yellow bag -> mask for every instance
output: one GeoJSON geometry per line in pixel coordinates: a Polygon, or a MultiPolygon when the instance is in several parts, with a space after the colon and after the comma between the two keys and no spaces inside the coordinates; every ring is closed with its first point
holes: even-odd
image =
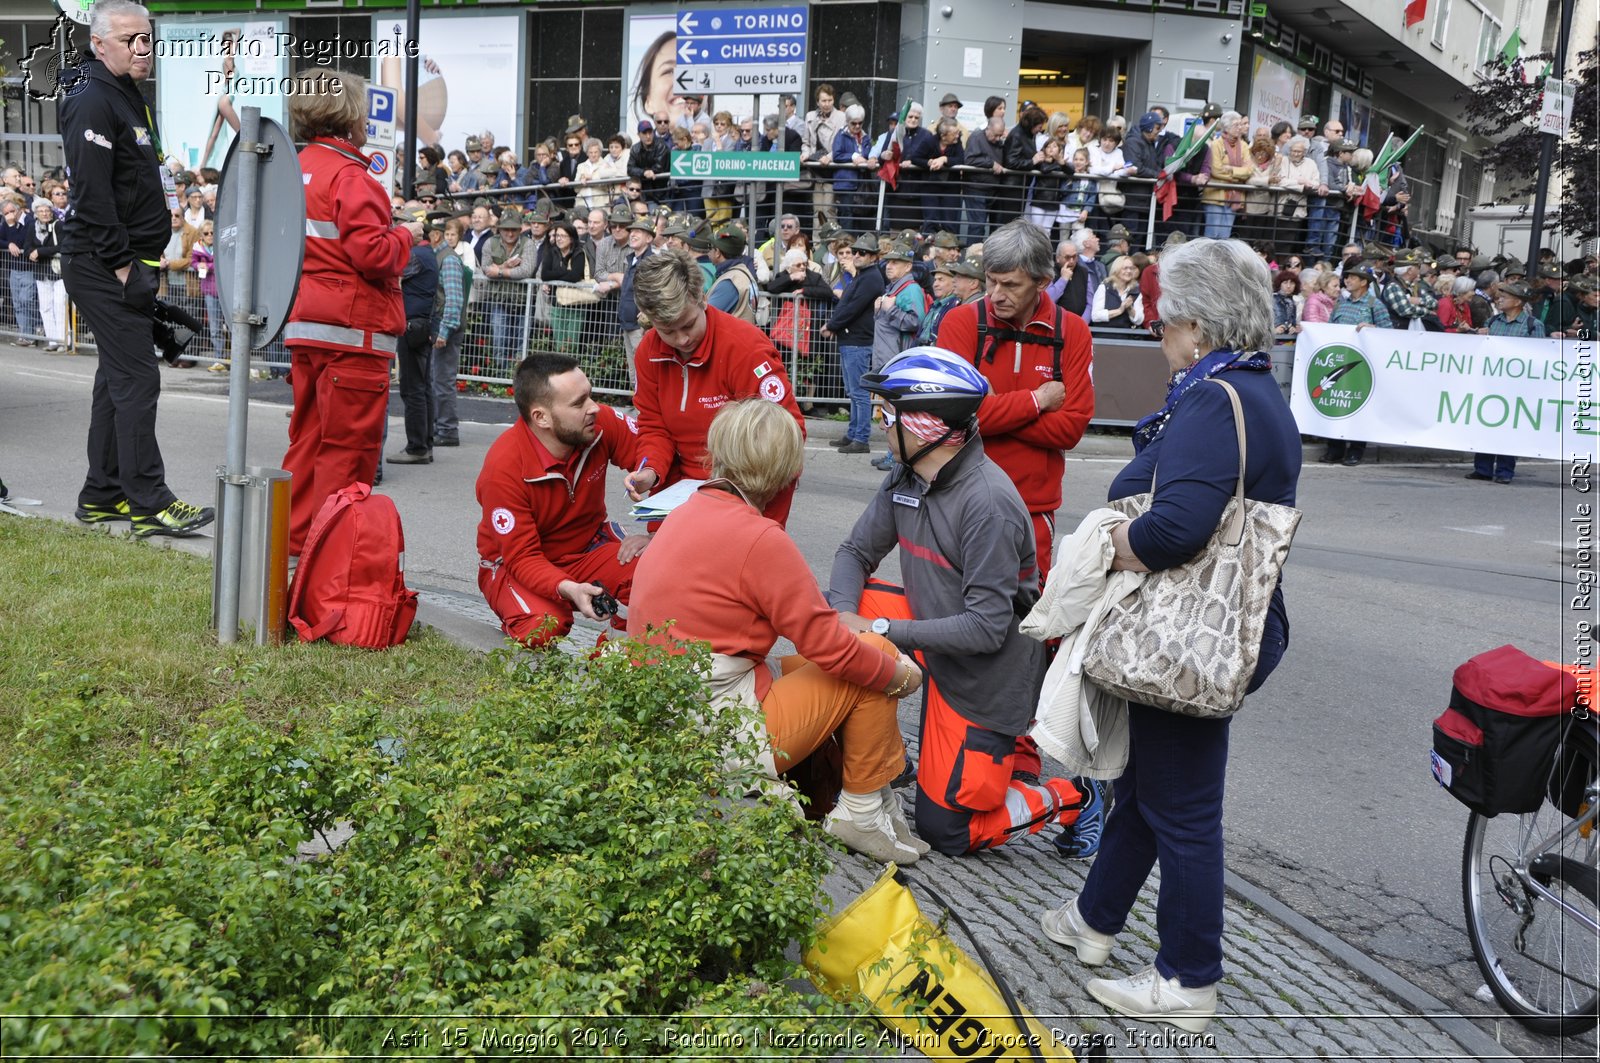
{"type": "MultiPolygon", "coordinates": [[[[922,914],[907,884],[905,873],[891,864],[875,884],[821,928],[816,944],[803,959],[817,986],[835,995],[860,994],[872,1002],[882,1023],[899,1032],[908,1044],[930,1058],[1011,1061],[1074,1060],[1074,1055],[1056,1032],[1019,1008],[1002,979],[992,977],[922,914]]],[[[947,904],[946,911],[967,929],[947,904]]],[[[967,931],[982,956],[982,945],[967,931]]]]}

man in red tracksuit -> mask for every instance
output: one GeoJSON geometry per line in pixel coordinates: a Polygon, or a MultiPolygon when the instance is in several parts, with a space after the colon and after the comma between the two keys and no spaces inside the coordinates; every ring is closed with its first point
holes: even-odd
{"type": "MultiPolygon", "coordinates": [[[[699,267],[686,252],[665,250],[641,260],[634,277],[634,293],[640,313],[651,323],[634,356],[637,381],[634,402],[638,412],[639,464],[624,481],[630,497],[637,501],[650,491],[685,478],[704,479],[712,475],[705,441],[712,419],[721,407],[743,398],[758,396],[784,407],[796,419],[804,439],[806,425],[781,356],[761,328],[706,305],[699,267]]],[[[786,523],[797,479],[770,501],[762,513],[782,526],[786,523]]]]}
{"type": "MultiPolygon", "coordinates": [[[[1000,227],[984,242],[985,299],[950,309],[940,324],[936,345],[973,362],[992,388],[978,411],[979,428],[986,455],[1010,477],[1029,512],[1035,537],[1038,575],[1041,587],[1048,575],[1052,558],[1055,511],[1061,506],[1065,450],[1076,446],[1093,414],[1092,339],[1081,316],[1063,311],[1045,292],[1057,273],[1049,240],[1036,226],[1020,219],[1000,227]]],[[[1089,857],[1097,850],[1104,811],[1100,783],[1080,778],[1073,783],[1090,798],[1077,822],[1055,841],[1058,849],[1069,857],[1089,857]]],[[[1035,741],[1025,734],[1017,738],[1014,765],[1021,778],[1036,779],[1042,764],[1035,741]]]]}
{"type": "Polygon", "coordinates": [[[389,200],[368,174],[371,158],[361,153],[366,131],[365,80],[334,69],[316,75],[321,91],[290,96],[289,115],[294,138],[308,143],[298,156],[305,180],[306,230],[303,267],[298,292],[283,334],[290,353],[294,403],[283,467],[292,474],[289,554],[299,556],[316,515],[330,495],[356,482],[373,483],[380,457],[390,384],[390,366],[406,323],[399,282],[413,246],[422,239],[422,222],[394,225],[389,200]]]}
{"type": "MultiPolygon", "coordinates": [[[[491,445],[475,488],[482,512],[477,536],[480,590],[501,621],[505,634],[532,647],[542,646],[570,632],[575,611],[597,621],[604,618],[592,606],[602,590],[624,605],[629,599],[634,561],[648,544],[648,535],[623,536],[620,527],[606,516],[606,464],[634,469],[639,448],[634,426],[611,409],[594,401],[589,380],[572,357],[556,354],[534,354],[524,359],[514,375],[514,396],[521,418],[491,445]]],[[[612,614],[612,627],[625,628],[625,617],[612,614]]]]}
{"type": "Polygon", "coordinates": [[[1080,316],[1060,311],[1044,291],[1056,275],[1049,241],[1038,228],[1020,220],[1001,226],[984,243],[987,296],[981,302],[953,307],[940,323],[936,345],[972,361],[989,382],[992,390],[979,409],[979,423],[986,454],[1010,476],[1032,517],[1041,583],[1050,571],[1055,511],[1061,506],[1065,451],[1079,442],[1094,411],[1091,334],[1080,316]]]}

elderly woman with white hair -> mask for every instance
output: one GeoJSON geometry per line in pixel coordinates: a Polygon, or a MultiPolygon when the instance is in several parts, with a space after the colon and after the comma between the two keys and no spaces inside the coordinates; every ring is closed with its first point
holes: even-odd
{"type": "Polygon", "coordinates": [[[1308,195],[1315,194],[1322,182],[1320,172],[1314,160],[1307,157],[1310,144],[1306,137],[1297,135],[1289,140],[1286,154],[1278,155],[1275,161],[1280,192],[1275,202],[1277,219],[1272,242],[1279,247],[1292,248],[1301,247],[1308,213],[1308,195]]]}
{"type": "MultiPolygon", "coordinates": [[[[814,394],[821,377],[817,361],[821,345],[815,334],[832,311],[837,299],[832,287],[802,243],[783,252],[776,271],[766,285],[767,292],[781,297],[770,332],[773,344],[790,363],[795,388],[799,394],[814,394]]],[[[801,404],[802,412],[810,412],[809,405],[801,404]]]]}
{"type": "MultiPolygon", "coordinates": [[[[1231,385],[1240,399],[1247,442],[1243,492],[1250,499],[1292,506],[1302,459],[1298,429],[1271,373],[1272,316],[1269,275],[1263,261],[1241,240],[1195,239],[1161,255],[1161,348],[1173,372],[1166,403],[1134,428],[1135,458],[1114,478],[1108,495],[1114,499],[1152,492],[1150,510],[1113,532],[1113,569],[1153,572],[1186,563],[1200,552],[1218,525],[1241,471],[1232,403],[1221,382],[1231,385]]],[[[1091,967],[1105,962],[1153,865],[1161,866],[1156,917],[1159,946],[1153,966],[1126,978],[1089,980],[1087,992],[1112,1010],[1201,1033],[1215,1015],[1222,965],[1224,878],[1222,813],[1231,720],[1181,716],[1145,704],[1128,704],[1130,752],[1096,858],[1079,895],[1041,917],[1047,937],[1076,951],[1079,961],[1091,967]]],[[[1272,595],[1257,669],[1248,689],[1255,691],[1283,658],[1289,630],[1280,586],[1272,595]]]]}
{"type": "Polygon", "coordinates": [[[871,149],[871,137],[865,126],[865,110],[858,104],[852,104],[845,108],[845,127],[835,136],[832,147],[832,158],[836,166],[833,185],[838,212],[838,224],[847,231],[855,232],[864,227],[866,195],[863,168],[868,166],[871,149]]]}

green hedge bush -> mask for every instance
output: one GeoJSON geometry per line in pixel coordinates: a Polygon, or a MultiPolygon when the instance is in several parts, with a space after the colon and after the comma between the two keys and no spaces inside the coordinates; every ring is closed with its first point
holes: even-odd
{"type": "Polygon", "coordinates": [[[180,739],[126,751],[97,733],[127,714],[93,679],[44,676],[0,762],[0,1026],[8,1054],[387,1054],[400,1048],[481,1050],[485,1036],[504,1052],[518,1034],[541,1055],[649,1055],[663,1050],[668,1031],[714,1030],[726,1055],[760,1054],[763,1032],[847,1022],[813,1013],[830,1005],[789,988],[796,971],[784,949],[812,936],[829,851],[784,801],[744,799],[747,779],[730,777],[724,759],[736,721],[704,721],[703,650],[685,646],[685,655],[634,668],[624,653],[596,660],[499,655],[483,694],[468,706],[410,710],[403,718],[360,703],[265,723],[223,703],[180,739]],[[330,853],[306,855],[307,844],[346,824],[355,832],[330,853]]]}

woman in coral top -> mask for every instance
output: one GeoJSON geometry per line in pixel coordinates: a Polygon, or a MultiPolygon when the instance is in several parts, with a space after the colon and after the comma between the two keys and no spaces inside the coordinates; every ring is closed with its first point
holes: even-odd
{"type": "Polygon", "coordinates": [[[907,826],[890,783],[903,770],[905,751],[896,716],[897,701],[920,687],[921,671],[881,635],[852,633],[826,603],[801,552],[782,527],[761,512],[773,495],[794,481],[803,460],[803,439],[794,420],[784,408],[758,397],[725,405],[710,424],[707,443],[713,478],[667,518],[636,565],[629,604],[628,633],[708,642],[713,652],[711,684],[714,704],[744,703],[760,709],[767,734],[760,765],[772,778],[801,763],[834,735],[840,740],[844,788],[823,829],[852,849],[881,861],[908,864],[928,849],[907,826]],[[799,653],[770,665],[767,655],[779,637],[790,639],[799,653]]]}

